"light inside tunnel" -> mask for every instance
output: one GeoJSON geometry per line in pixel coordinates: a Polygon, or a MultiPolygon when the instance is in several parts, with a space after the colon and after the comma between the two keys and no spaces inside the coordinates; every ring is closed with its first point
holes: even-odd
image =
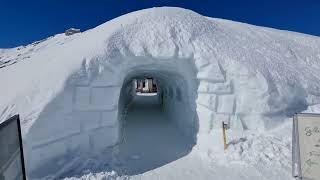
{"type": "Polygon", "coordinates": [[[136,95],[141,96],[153,96],[157,95],[157,80],[153,78],[148,78],[144,79],[133,79],[133,87],[135,90],[136,95]]]}
{"type": "MultiPolygon", "coordinates": [[[[190,92],[188,87],[190,83],[182,76],[177,73],[164,70],[150,71],[144,69],[128,75],[122,87],[119,103],[119,120],[121,124],[121,141],[119,144],[119,159],[125,161],[126,167],[124,171],[122,168],[122,174],[129,175],[139,174],[151,170],[178,159],[184,156],[190,152],[196,141],[196,134],[198,130],[198,125],[197,114],[193,104],[196,97],[190,92]],[[139,80],[148,80],[154,84],[153,89],[140,92],[139,87],[139,80]]],[[[142,90],[143,83],[140,87],[142,90]]]]}

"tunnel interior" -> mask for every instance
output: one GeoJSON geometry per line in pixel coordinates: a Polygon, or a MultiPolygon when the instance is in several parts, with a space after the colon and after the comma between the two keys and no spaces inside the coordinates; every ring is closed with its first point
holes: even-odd
{"type": "Polygon", "coordinates": [[[121,125],[121,136],[118,153],[117,157],[122,167],[117,171],[124,175],[133,175],[142,173],[159,167],[176,160],[188,154],[196,142],[196,136],[198,129],[198,119],[195,107],[196,94],[191,89],[195,82],[191,79],[187,79],[180,74],[163,68],[151,69],[143,68],[128,74],[125,79],[122,87],[119,101],[118,118],[121,125]],[[136,79],[154,79],[156,86],[156,92],[147,93],[141,94],[137,93],[136,79]]]}

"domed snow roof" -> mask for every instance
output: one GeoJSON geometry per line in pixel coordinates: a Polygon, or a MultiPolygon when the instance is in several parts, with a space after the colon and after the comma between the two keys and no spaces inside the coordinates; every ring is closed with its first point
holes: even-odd
{"type": "Polygon", "coordinates": [[[0,80],[5,88],[1,89],[0,105],[1,121],[15,113],[20,113],[25,124],[29,128],[46,105],[62,91],[66,85],[68,79],[79,72],[87,71],[88,75],[98,73],[107,67],[120,67],[123,62],[134,62],[140,57],[147,58],[157,61],[176,59],[189,59],[197,70],[197,80],[205,82],[199,86],[199,91],[208,91],[211,87],[210,83],[226,83],[233,88],[239,114],[280,114],[302,110],[311,104],[319,104],[320,76],[320,42],[319,37],[261,27],[219,19],[209,18],[189,10],[180,8],[164,7],[162,8],[153,8],[130,13],[114,19],[88,31],[70,36],[60,34],[42,42],[26,46],[22,49],[1,50],[2,64],[6,61],[14,60],[18,62],[0,69],[0,80]],[[101,67],[97,72],[92,72],[93,67],[101,67]]]}
{"type": "MultiPolygon", "coordinates": [[[[119,143],[123,123],[120,122],[126,105],[130,100],[130,80],[137,78],[153,77],[159,80],[159,93],[163,93],[162,99],[179,130],[191,138],[193,148],[208,156],[212,155],[221,137],[213,135],[221,125],[221,121],[227,122],[229,127],[237,132],[249,129],[254,130],[274,127],[287,118],[312,106],[320,106],[320,41],[319,37],[261,27],[224,20],[205,17],[187,9],[164,7],[143,10],[127,14],[107,22],[93,29],[70,36],[59,34],[42,41],[38,41],[27,46],[0,50],[0,123],[15,113],[20,114],[27,155],[28,171],[39,170],[45,164],[61,166],[60,156],[74,157],[79,151],[84,156],[96,153],[119,143]]],[[[259,143],[253,151],[257,152],[266,146],[263,140],[263,147],[259,143]]]]}

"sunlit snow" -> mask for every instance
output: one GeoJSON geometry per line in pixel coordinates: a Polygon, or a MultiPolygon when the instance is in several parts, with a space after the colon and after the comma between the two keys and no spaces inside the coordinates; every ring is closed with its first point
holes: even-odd
{"type": "Polygon", "coordinates": [[[186,9],[163,7],[138,11],[116,18],[88,31],[68,36],[61,34],[28,45],[10,49],[0,49],[0,122],[17,113],[21,115],[27,174],[29,179],[175,179],[228,180],[277,179],[282,180],[291,179],[291,118],[293,114],[304,111],[320,113],[320,41],[319,37],[251,25],[225,20],[206,17],[186,9]],[[132,79],[151,77],[159,79],[159,91],[155,94],[150,95],[137,94],[132,89],[132,79]],[[228,124],[228,148],[224,153],[222,140],[221,125],[222,121],[228,124]]]}

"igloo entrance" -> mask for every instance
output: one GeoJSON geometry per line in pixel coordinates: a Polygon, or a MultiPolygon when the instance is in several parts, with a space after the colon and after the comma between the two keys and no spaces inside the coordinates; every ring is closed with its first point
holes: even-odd
{"type": "Polygon", "coordinates": [[[196,101],[190,102],[191,95],[188,91],[188,83],[182,76],[177,73],[163,70],[145,70],[138,70],[128,75],[125,79],[120,95],[118,115],[121,126],[121,140],[119,147],[118,157],[123,167],[120,171],[121,174],[130,175],[139,174],[156,168],[178,159],[189,153],[195,143],[198,124],[196,111],[192,105],[196,101]],[[142,80],[151,81],[151,78],[154,82],[153,91],[149,91],[144,93],[140,92],[138,83],[142,80]]]}
{"type": "Polygon", "coordinates": [[[93,158],[96,169],[110,170],[114,169],[123,174],[139,174],[158,167],[180,158],[190,152],[196,141],[199,126],[196,101],[199,82],[196,76],[196,71],[189,59],[179,59],[159,60],[138,58],[118,66],[90,65],[90,69],[84,66],[82,70],[71,76],[65,87],[43,110],[36,121],[30,129],[27,137],[26,158],[28,176],[37,178],[52,175],[59,177],[68,174],[82,172],[83,168],[89,168],[86,163],[93,158]],[[156,82],[156,94],[152,96],[137,96],[133,86],[133,79],[147,79],[152,77],[156,82]]]}

